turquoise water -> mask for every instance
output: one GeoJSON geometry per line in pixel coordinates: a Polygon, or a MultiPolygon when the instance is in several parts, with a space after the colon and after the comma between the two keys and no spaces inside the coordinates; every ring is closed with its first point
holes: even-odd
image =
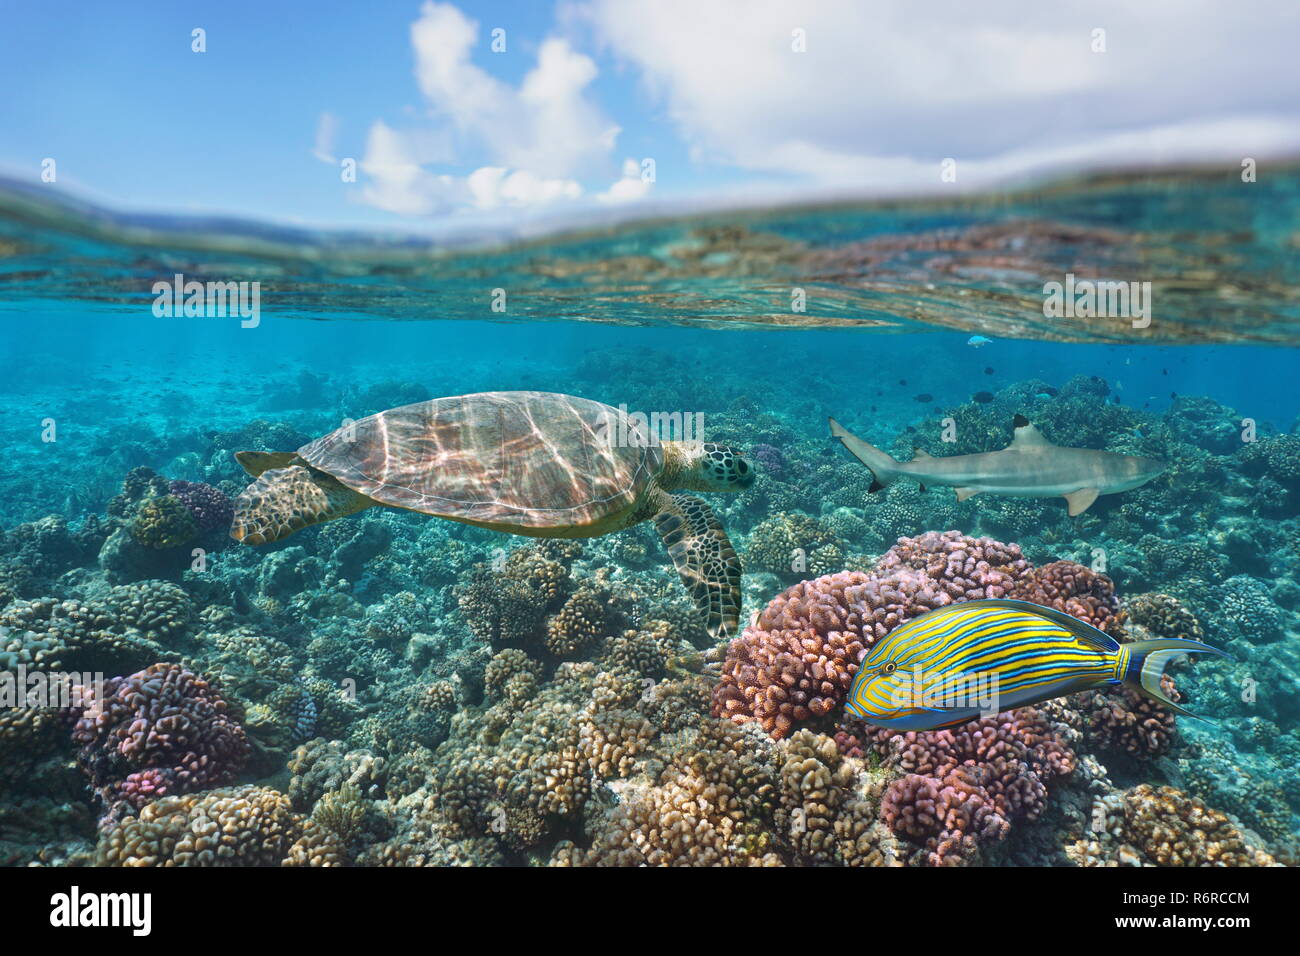
{"type": "Polygon", "coordinates": [[[0,193],[0,430],[9,462],[0,472],[0,661],[103,675],[108,698],[151,665],[182,689],[168,704],[194,736],[115,752],[104,723],[63,724],[50,709],[10,708],[0,724],[0,862],[129,863],[184,815],[254,803],[282,806],[293,839],[260,835],[248,864],[290,859],[356,864],[683,863],[1086,865],[1125,862],[1209,864],[1211,833],[1184,826],[1177,860],[1156,846],[1151,820],[1182,818],[1196,801],[1221,816],[1233,863],[1291,862],[1300,825],[1296,681],[1300,668],[1300,316],[1294,291],[1298,173],[1250,185],[1194,171],[1092,180],[956,201],[849,205],[668,220],[494,246],[362,240],[227,223],[125,218],[11,188],[0,193]],[[706,435],[758,460],[758,480],[740,495],[705,494],[744,564],[741,649],[703,630],[650,523],[576,543],[537,541],[378,507],[253,549],[200,520],[168,482],[202,483],[225,501],[248,485],[234,450],[287,451],[373,412],[428,399],[494,390],[557,391],[635,410],[702,414],[706,435]],[[1200,723],[1124,693],[1077,695],[992,720],[1014,761],[995,764],[959,732],[926,731],[935,794],[973,787],[986,818],[910,824],[919,774],[893,738],[829,716],[800,718],[788,733],[718,714],[719,687],[778,629],[753,617],[789,587],[848,573],[878,580],[883,556],[954,547],[920,535],[952,531],[997,542],[960,544],[1003,568],[1008,545],[1042,572],[1043,590],[1124,640],[1196,635],[1234,657],[1174,665],[1175,686],[1200,723]],[[1165,459],[1166,474],[1069,518],[1061,498],[954,497],[951,489],[901,481],[872,494],[869,474],[828,436],[828,414],[904,462],[916,446],[938,456],[1002,449],[1022,413],[1055,444],[1165,459]],[[1044,286],[1067,276],[1152,283],[1150,325],[1126,315],[1056,319],[1043,315],[1044,286]],[[152,285],[178,274],[201,281],[261,281],[256,327],[233,316],[156,317],[152,285]],[[831,797],[802,792],[790,767],[820,763],[831,797]],[[699,839],[687,844],[667,820],[686,801],[699,839]],[[218,695],[228,717],[214,719],[203,695],[218,695]],[[165,799],[171,825],[144,809],[165,799]],[[201,774],[186,761],[211,753],[201,774]]]}

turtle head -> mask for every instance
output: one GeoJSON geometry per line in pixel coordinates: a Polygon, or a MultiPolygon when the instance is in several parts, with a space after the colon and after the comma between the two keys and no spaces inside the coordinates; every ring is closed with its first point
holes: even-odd
{"type": "Polygon", "coordinates": [[[690,443],[685,459],[678,476],[678,486],[698,491],[733,492],[744,490],[752,485],[756,475],[754,465],[735,449],[726,445],[709,442],[690,443]]]}

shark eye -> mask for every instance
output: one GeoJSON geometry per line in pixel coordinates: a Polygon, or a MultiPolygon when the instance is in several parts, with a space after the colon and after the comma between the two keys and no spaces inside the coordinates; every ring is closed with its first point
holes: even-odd
{"type": "Polygon", "coordinates": [[[893,662],[887,662],[881,669],[880,673],[886,675],[895,672],[897,665],[893,662]]]}

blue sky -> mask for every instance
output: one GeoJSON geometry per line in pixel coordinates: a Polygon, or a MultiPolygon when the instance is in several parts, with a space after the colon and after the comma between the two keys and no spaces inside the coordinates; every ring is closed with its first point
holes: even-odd
{"type": "Polygon", "coordinates": [[[651,209],[661,204],[741,203],[826,194],[877,194],[971,188],[1073,167],[1267,157],[1300,152],[1300,72],[1294,68],[1300,4],[1259,0],[1231,4],[1194,0],[972,4],[949,0],[898,3],[699,0],[430,3],[408,0],[359,5],[233,0],[221,3],[141,2],[98,4],[5,0],[0,11],[0,172],[38,182],[43,158],[57,160],[58,187],[123,209],[218,212],[296,223],[435,229],[476,222],[545,220],[596,208],[651,209]],[[358,163],[357,182],[342,182],[339,164],[350,157],[358,163]],[[191,29],[205,29],[207,52],[191,52],[191,29]],[[506,30],[506,53],[491,52],[492,29],[506,30]],[[957,183],[940,180],[943,160],[955,159],[957,183]],[[654,182],[640,175],[646,158],[654,160],[654,182]]]}

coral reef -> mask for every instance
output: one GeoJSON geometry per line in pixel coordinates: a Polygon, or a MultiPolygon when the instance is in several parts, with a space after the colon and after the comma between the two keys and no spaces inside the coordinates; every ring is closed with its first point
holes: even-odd
{"type": "Polygon", "coordinates": [[[752,570],[764,570],[784,578],[811,576],[815,577],[841,569],[845,556],[842,543],[834,532],[817,519],[801,513],[778,513],[758,524],[753,530],[746,555],[748,567],[752,570]]]}
{"type": "MultiPolygon", "coordinates": [[[[759,477],[744,493],[709,498],[745,562],[746,629],[723,646],[709,639],[650,527],[579,541],[521,539],[382,508],[309,528],[261,550],[228,541],[230,501],[248,482],[231,451],[294,449],[346,418],[457,389],[459,377],[379,382],[297,367],[269,377],[258,401],[265,420],[214,405],[202,430],[177,417],[116,422],[99,433],[102,460],[42,457],[59,498],[14,483],[0,543],[0,668],[119,675],[72,708],[0,707],[0,865],[797,865],[1263,865],[1300,860],[1300,706],[1293,692],[1300,670],[1300,498],[1296,424],[1243,437],[1241,412],[1206,398],[1173,397],[1165,410],[1139,408],[1113,374],[1005,381],[995,357],[973,400],[952,404],[918,371],[832,387],[824,355],[796,346],[781,358],[788,388],[758,392],[747,376],[672,374],[684,357],[639,349],[578,359],[574,389],[617,378],[631,408],[708,407],[710,436],[751,449],[759,477]],[[1046,604],[1130,642],[1166,637],[1205,640],[1232,653],[1232,661],[1173,662],[1167,692],[1207,720],[1193,722],[1126,688],[1086,692],[933,732],[892,733],[841,718],[860,655],[910,618],[955,602],[1002,597],[1046,604]],[[906,461],[917,447],[939,456],[1003,448],[1015,414],[1028,415],[1053,442],[1165,459],[1167,475],[1070,517],[1059,499],[967,498],[902,479],[872,493],[869,472],[824,436],[824,413],[843,409],[849,426],[906,461]]],[[[667,255],[709,270],[703,251],[740,243],[771,254],[770,237],[704,233],[667,255]]]]}
{"type": "Polygon", "coordinates": [[[148,499],[140,504],[131,523],[131,531],[137,542],[149,548],[160,549],[176,547],[186,544],[198,535],[199,525],[190,509],[179,499],[169,494],[148,499]]]}
{"type": "Polygon", "coordinates": [[[198,483],[179,480],[173,480],[168,485],[169,494],[182,503],[193,519],[200,533],[216,530],[227,531],[233,519],[233,504],[230,498],[219,489],[205,483],[198,483]]]}
{"type": "Polygon", "coordinates": [[[1007,595],[1011,599],[1027,601],[1058,610],[1080,619],[1103,631],[1110,631],[1114,626],[1120,603],[1111,579],[1072,561],[1056,561],[1042,567],[1031,569],[1017,579],[1007,595]]]}

